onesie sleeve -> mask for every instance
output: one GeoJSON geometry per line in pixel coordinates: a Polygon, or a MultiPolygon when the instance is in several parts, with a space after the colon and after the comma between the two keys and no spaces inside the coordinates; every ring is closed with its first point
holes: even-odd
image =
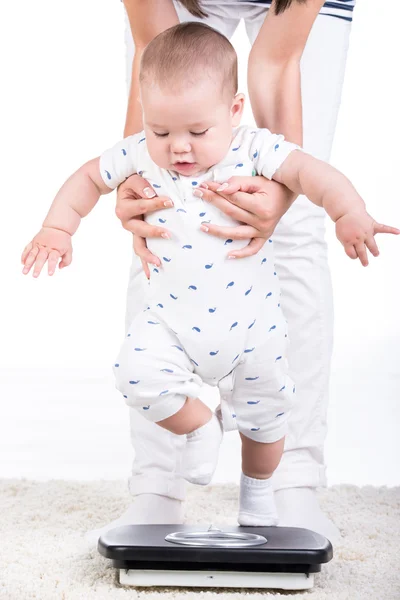
{"type": "Polygon", "coordinates": [[[110,189],[114,189],[128,177],[133,174],[137,173],[137,169],[138,147],[140,143],[144,143],[145,136],[143,132],[125,138],[103,153],[100,157],[100,170],[101,176],[104,182],[110,189]]]}
{"type": "Polygon", "coordinates": [[[273,134],[266,128],[256,130],[255,134],[253,133],[250,145],[250,157],[253,162],[254,168],[258,174],[263,176],[271,180],[274,174],[279,168],[293,150],[302,150],[302,148],[296,144],[286,141],[282,134],[273,134]]]}

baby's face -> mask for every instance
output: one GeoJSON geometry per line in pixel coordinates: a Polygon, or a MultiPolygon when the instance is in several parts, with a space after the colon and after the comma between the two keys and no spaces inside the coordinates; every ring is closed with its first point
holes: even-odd
{"type": "Polygon", "coordinates": [[[244,96],[238,93],[232,101],[227,100],[212,81],[205,79],[194,86],[182,92],[171,93],[155,85],[141,84],[141,99],[143,111],[143,122],[148,150],[153,161],[161,168],[175,171],[184,176],[192,176],[205,171],[222,160],[229,150],[232,138],[232,128],[239,125],[243,109],[244,96]]]}

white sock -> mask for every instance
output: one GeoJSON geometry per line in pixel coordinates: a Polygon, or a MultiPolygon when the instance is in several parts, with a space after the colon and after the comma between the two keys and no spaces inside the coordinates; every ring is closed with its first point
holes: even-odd
{"type": "Polygon", "coordinates": [[[339,529],[334,524],[322,511],[320,507],[315,489],[307,486],[302,488],[290,488],[277,490],[274,494],[279,517],[279,522],[280,526],[307,528],[324,536],[333,544],[337,542],[341,536],[339,529]]]}
{"type": "Polygon", "coordinates": [[[111,529],[127,525],[142,524],[179,524],[183,523],[183,503],[179,500],[156,494],[144,493],[135,497],[130,505],[124,513],[117,519],[109,523],[101,528],[90,531],[85,534],[85,539],[91,547],[97,548],[99,537],[111,529]]]}
{"type": "Polygon", "coordinates": [[[256,479],[249,477],[242,473],[240,484],[240,503],[238,519],[239,525],[246,526],[270,526],[278,524],[278,517],[275,505],[271,479],[256,479]]]}
{"type": "Polygon", "coordinates": [[[221,422],[214,412],[211,418],[206,424],[186,435],[187,439],[182,464],[182,476],[188,481],[194,484],[203,485],[207,485],[211,480],[217,466],[219,450],[223,435],[221,422]]]}

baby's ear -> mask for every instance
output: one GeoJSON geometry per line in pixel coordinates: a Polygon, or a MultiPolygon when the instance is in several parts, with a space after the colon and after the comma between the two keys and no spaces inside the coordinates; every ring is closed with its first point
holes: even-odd
{"type": "Polygon", "coordinates": [[[235,96],[232,103],[231,108],[232,126],[238,126],[240,123],[244,108],[244,104],[245,98],[244,94],[239,93],[235,96]]]}

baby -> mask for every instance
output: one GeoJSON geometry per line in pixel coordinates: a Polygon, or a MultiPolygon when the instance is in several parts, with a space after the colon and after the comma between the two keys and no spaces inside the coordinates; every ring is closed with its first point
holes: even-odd
{"type": "Polygon", "coordinates": [[[250,526],[278,524],[270,479],[282,455],[287,422],[295,397],[295,386],[287,374],[287,325],[281,309],[279,281],[274,266],[273,242],[270,238],[258,254],[239,260],[227,260],[227,251],[245,246],[249,241],[223,240],[203,234],[208,222],[229,227],[239,224],[202,199],[200,184],[209,181],[223,182],[233,175],[259,174],[282,183],[297,194],[305,194],[314,204],[323,207],[336,224],[336,234],[350,257],[366,262],[366,247],[375,255],[379,254],[374,237],[377,232],[400,233],[397,229],[379,225],[366,212],[364,202],[343,174],[268,130],[239,126],[245,97],[237,92],[237,56],[229,40],[211,28],[199,23],[182,23],[160,34],[145,48],[140,69],[140,88],[144,131],[126,138],[100,156],[85,164],[65,182],[55,198],[41,230],[23,252],[24,274],[33,267],[37,277],[47,260],[49,275],[53,274],[60,259],[60,269],[71,263],[71,238],[83,217],[91,211],[101,195],[109,193],[134,172],[143,176],[160,193],[174,200],[163,210],[146,215],[146,222],[167,227],[171,235],[148,240],[149,249],[161,259],[161,266],[152,268],[148,288],[147,307],[132,322],[114,368],[117,384],[127,403],[142,413],[146,418],[179,435],[186,435],[186,449],[181,470],[186,480],[203,485],[209,483],[216,465],[223,430],[238,429],[242,442],[242,472],[238,524],[250,526]],[[221,406],[215,414],[197,398],[204,382],[220,387],[221,406]]]}

